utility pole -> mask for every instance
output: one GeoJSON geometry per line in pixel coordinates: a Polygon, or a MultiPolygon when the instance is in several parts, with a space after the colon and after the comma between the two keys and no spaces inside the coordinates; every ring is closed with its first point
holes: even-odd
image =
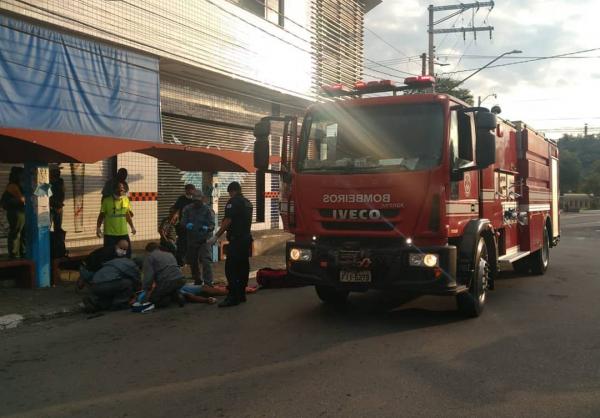
{"type": "Polygon", "coordinates": [[[588,125],[586,122],[584,125],[584,138],[587,138],[588,134],[588,125]]]}
{"type": "Polygon", "coordinates": [[[433,30],[434,26],[434,6],[430,4],[428,8],[429,16],[429,23],[428,27],[429,27],[428,31],[429,35],[429,46],[428,50],[429,62],[429,75],[434,76],[434,34],[433,30]]]}
{"type": "Polygon", "coordinates": [[[427,73],[427,67],[426,63],[427,59],[427,55],[426,53],[422,53],[420,57],[421,57],[422,63],[422,70],[421,75],[425,76],[427,73]]]}
{"type": "Polygon", "coordinates": [[[472,9],[478,9],[481,7],[494,7],[494,1],[490,1],[488,2],[479,2],[435,7],[432,5],[428,5],[429,19],[428,29],[429,39],[429,46],[428,51],[429,55],[428,60],[428,67],[429,75],[434,75],[434,61],[435,55],[434,34],[441,33],[463,33],[463,38],[466,38],[466,32],[473,32],[476,39],[477,31],[489,31],[491,39],[493,29],[493,26],[475,27],[476,26],[447,29],[434,29],[434,26],[462,13],[467,10],[472,9]],[[436,21],[434,19],[434,13],[438,11],[447,11],[449,10],[456,10],[456,11],[436,21]]]}

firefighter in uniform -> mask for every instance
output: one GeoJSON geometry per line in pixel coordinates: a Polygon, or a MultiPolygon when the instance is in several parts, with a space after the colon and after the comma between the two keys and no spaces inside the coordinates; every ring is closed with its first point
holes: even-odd
{"type": "Polygon", "coordinates": [[[224,217],[221,226],[215,235],[208,241],[209,245],[213,245],[226,230],[228,243],[225,272],[228,283],[229,291],[227,298],[218,307],[230,307],[246,301],[245,289],[247,285],[250,268],[249,263],[250,250],[252,245],[251,226],[253,208],[251,202],[242,195],[241,185],[234,181],[227,188],[230,198],[226,205],[224,217]]]}

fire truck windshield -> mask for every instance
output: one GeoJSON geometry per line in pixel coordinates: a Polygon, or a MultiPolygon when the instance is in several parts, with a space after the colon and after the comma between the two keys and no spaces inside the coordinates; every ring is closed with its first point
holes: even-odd
{"type": "Polygon", "coordinates": [[[443,145],[443,114],[441,104],[425,104],[372,105],[366,106],[336,106],[318,108],[305,118],[302,138],[299,153],[298,167],[299,171],[364,172],[414,170],[428,170],[440,164],[443,145]]]}

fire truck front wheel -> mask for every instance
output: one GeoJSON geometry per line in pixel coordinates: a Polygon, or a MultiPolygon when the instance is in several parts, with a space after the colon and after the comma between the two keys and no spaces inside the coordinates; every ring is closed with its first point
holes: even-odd
{"type": "Polygon", "coordinates": [[[461,293],[456,296],[458,310],[468,317],[479,317],[483,311],[486,302],[490,267],[487,247],[484,238],[480,236],[476,249],[475,263],[473,276],[470,282],[468,291],[461,293]]]}
{"type": "Polygon", "coordinates": [[[336,289],[336,288],[329,286],[316,285],[315,289],[318,296],[324,303],[335,305],[342,305],[346,303],[349,292],[336,289]]]}

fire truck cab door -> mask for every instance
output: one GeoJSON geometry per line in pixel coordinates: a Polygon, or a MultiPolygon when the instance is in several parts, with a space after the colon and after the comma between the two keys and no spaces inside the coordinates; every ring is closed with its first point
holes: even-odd
{"type": "Polygon", "coordinates": [[[279,211],[281,216],[284,229],[288,230],[290,225],[290,210],[294,210],[289,206],[294,203],[290,201],[291,193],[291,175],[294,168],[294,159],[296,154],[298,137],[297,133],[298,117],[286,116],[283,123],[283,129],[280,148],[281,156],[279,186],[279,211]]]}
{"type": "Polygon", "coordinates": [[[479,181],[478,171],[474,169],[464,169],[465,167],[472,166],[474,162],[474,142],[475,136],[472,116],[455,109],[450,111],[449,128],[449,149],[450,167],[453,173],[462,171],[462,175],[453,178],[450,184],[450,198],[447,205],[447,211],[450,221],[450,230],[452,234],[460,235],[462,230],[468,221],[479,216],[479,203],[478,199],[479,181]]]}

